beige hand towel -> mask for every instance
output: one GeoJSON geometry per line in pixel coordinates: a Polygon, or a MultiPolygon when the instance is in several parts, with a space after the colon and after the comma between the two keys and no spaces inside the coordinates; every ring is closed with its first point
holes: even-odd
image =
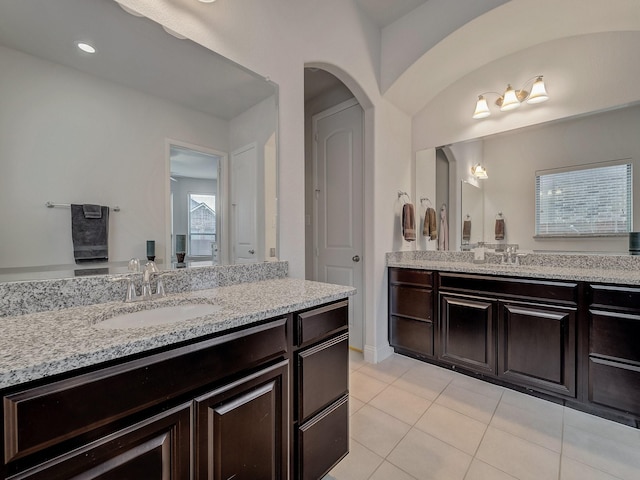
{"type": "Polygon", "coordinates": [[[416,240],[415,217],[414,206],[410,203],[405,203],[403,207],[402,214],[402,224],[403,236],[406,241],[410,242],[416,240]]]}
{"type": "Polygon", "coordinates": [[[437,230],[436,213],[435,209],[430,207],[426,209],[423,228],[423,235],[431,240],[435,240],[437,237],[437,230]]]}
{"type": "Polygon", "coordinates": [[[463,223],[462,240],[469,241],[471,236],[471,220],[464,220],[463,223]]]}

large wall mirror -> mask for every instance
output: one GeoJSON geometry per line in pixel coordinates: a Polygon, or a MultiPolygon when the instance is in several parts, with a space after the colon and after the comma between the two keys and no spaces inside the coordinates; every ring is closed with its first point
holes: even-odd
{"type": "MultiPolygon", "coordinates": [[[[470,176],[470,166],[480,161],[487,168],[488,178],[481,181],[480,197],[468,198],[469,184],[462,182],[461,210],[462,216],[476,204],[482,203],[484,210],[484,242],[497,243],[494,237],[496,216],[502,212],[505,223],[505,243],[518,244],[522,250],[545,252],[585,252],[623,254],[628,253],[628,234],[623,232],[614,234],[568,235],[546,238],[536,234],[536,204],[535,200],[536,173],[542,171],[557,172],[593,168],[614,163],[630,164],[632,192],[630,223],[631,229],[637,231],[640,226],[640,138],[637,133],[640,125],[640,105],[630,105],[560,120],[485,137],[468,143],[464,149],[462,144],[450,146],[460,167],[457,175],[464,180],[470,176]]],[[[602,209],[598,210],[596,200],[608,184],[603,180],[586,192],[584,202],[592,205],[589,215],[605,220],[615,221],[616,216],[602,209]]],[[[571,226],[571,211],[562,218],[571,226]]],[[[629,209],[620,206],[620,211],[626,215],[629,209]]],[[[561,193],[555,189],[554,195],[561,193]]]]}
{"type": "Polygon", "coordinates": [[[145,258],[147,240],[154,240],[156,260],[166,268],[174,261],[176,236],[187,235],[187,259],[211,263],[259,262],[277,258],[277,85],[201,46],[123,8],[113,0],[5,0],[0,7],[0,222],[0,280],[70,276],[85,267],[75,263],[69,204],[94,204],[109,206],[108,266],[124,266],[131,257],[145,258]],[[94,46],[95,54],[78,49],[79,41],[94,46]]]}

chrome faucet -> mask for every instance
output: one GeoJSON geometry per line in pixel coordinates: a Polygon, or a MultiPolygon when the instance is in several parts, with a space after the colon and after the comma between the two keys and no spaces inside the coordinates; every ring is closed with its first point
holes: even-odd
{"type": "MultiPolygon", "coordinates": [[[[142,288],[141,295],[137,295],[135,285],[135,276],[130,274],[128,277],[117,279],[121,280],[127,279],[127,290],[125,298],[126,303],[144,300],[150,300],[156,297],[164,297],[166,294],[160,272],[156,265],[153,261],[149,261],[144,266],[142,278],[142,288]],[[151,280],[152,276],[156,276],[156,293],[152,294],[151,280]]],[[[129,272],[133,274],[140,272],[140,262],[137,258],[133,258],[129,261],[128,268],[129,272]]]]}

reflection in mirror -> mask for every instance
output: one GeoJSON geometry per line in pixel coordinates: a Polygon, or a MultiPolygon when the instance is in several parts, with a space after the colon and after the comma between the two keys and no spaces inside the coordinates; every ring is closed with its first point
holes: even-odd
{"type": "MultiPolygon", "coordinates": [[[[3,0],[0,21],[0,83],[2,87],[2,107],[0,111],[0,219],[4,226],[0,231],[0,281],[12,279],[10,274],[20,274],[19,278],[42,278],[38,272],[49,271],[43,276],[64,277],[86,267],[75,265],[71,233],[71,216],[69,207],[46,208],[44,203],[67,204],[93,204],[109,206],[108,261],[102,268],[125,265],[131,257],[145,258],[147,239],[156,241],[156,262],[169,265],[173,254],[170,174],[167,143],[175,140],[177,145],[192,145],[204,153],[212,150],[222,158],[249,145],[256,145],[256,205],[269,205],[269,218],[261,211],[254,214],[256,238],[254,262],[277,257],[276,206],[277,86],[191,41],[170,36],[158,23],[126,13],[114,0],[3,0]],[[76,48],[79,40],[94,44],[96,52],[90,55],[76,48]]],[[[233,195],[231,184],[243,189],[242,179],[232,179],[232,168],[216,192],[216,240],[219,263],[234,262],[232,223],[244,228],[233,216],[228,196],[233,195]]]]}
{"type": "Polygon", "coordinates": [[[482,189],[464,180],[461,183],[461,212],[462,250],[468,249],[472,246],[484,240],[483,226],[484,220],[484,199],[482,189]]]}
{"type": "MultiPolygon", "coordinates": [[[[464,177],[474,163],[481,162],[492,174],[482,183],[484,200],[484,229],[487,233],[486,241],[492,242],[496,215],[502,211],[505,219],[505,243],[518,244],[521,250],[543,252],[582,252],[628,254],[628,237],[626,233],[608,236],[589,235],[556,237],[536,235],[536,172],[547,170],[558,171],[597,166],[621,159],[630,159],[632,175],[630,182],[632,189],[631,209],[619,208],[626,215],[632,210],[629,230],[634,230],[640,223],[640,198],[637,187],[640,183],[640,137],[637,133],[640,126],[640,105],[636,104],[524,128],[491,136],[475,141],[480,145],[475,150],[483,155],[481,159],[458,148],[457,161],[464,165],[459,171],[464,177]]],[[[585,202],[593,203],[606,187],[603,177],[587,193],[585,202]]],[[[601,209],[592,208],[588,215],[610,221],[614,217],[601,209]]],[[[564,215],[557,220],[570,226],[572,221],[570,215],[564,215]]],[[[468,205],[463,198],[461,214],[465,215],[468,205]]]]}

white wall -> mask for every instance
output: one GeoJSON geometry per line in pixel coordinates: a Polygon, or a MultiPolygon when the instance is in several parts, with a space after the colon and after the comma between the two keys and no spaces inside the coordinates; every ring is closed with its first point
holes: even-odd
{"type": "Polygon", "coordinates": [[[540,170],[629,158],[633,160],[634,210],[634,223],[636,231],[640,225],[640,134],[640,105],[542,126],[531,127],[518,132],[513,132],[484,139],[484,163],[488,171],[489,178],[483,181],[485,197],[485,241],[493,242],[495,214],[500,211],[504,212],[506,227],[505,242],[519,244],[521,249],[620,252],[628,252],[628,237],[580,239],[574,238],[562,240],[533,238],[535,231],[535,171],[540,170]]]}
{"type": "Polygon", "coordinates": [[[0,267],[14,267],[74,264],[70,228],[70,210],[66,208],[45,209],[45,202],[64,203],[93,203],[121,207],[121,211],[110,213],[109,260],[123,261],[133,257],[145,257],[145,240],[154,239],[160,258],[165,250],[165,194],[166,174],[165,139],[170,138],[221,150],[228,149],[229,133],[227,122],[109,82],[5,48],[0,48],[0,87],[3,92],[0,110],[0,157],[2,164],[0,179],[0,217],[6,222],[0,232],[0,267]]]}

